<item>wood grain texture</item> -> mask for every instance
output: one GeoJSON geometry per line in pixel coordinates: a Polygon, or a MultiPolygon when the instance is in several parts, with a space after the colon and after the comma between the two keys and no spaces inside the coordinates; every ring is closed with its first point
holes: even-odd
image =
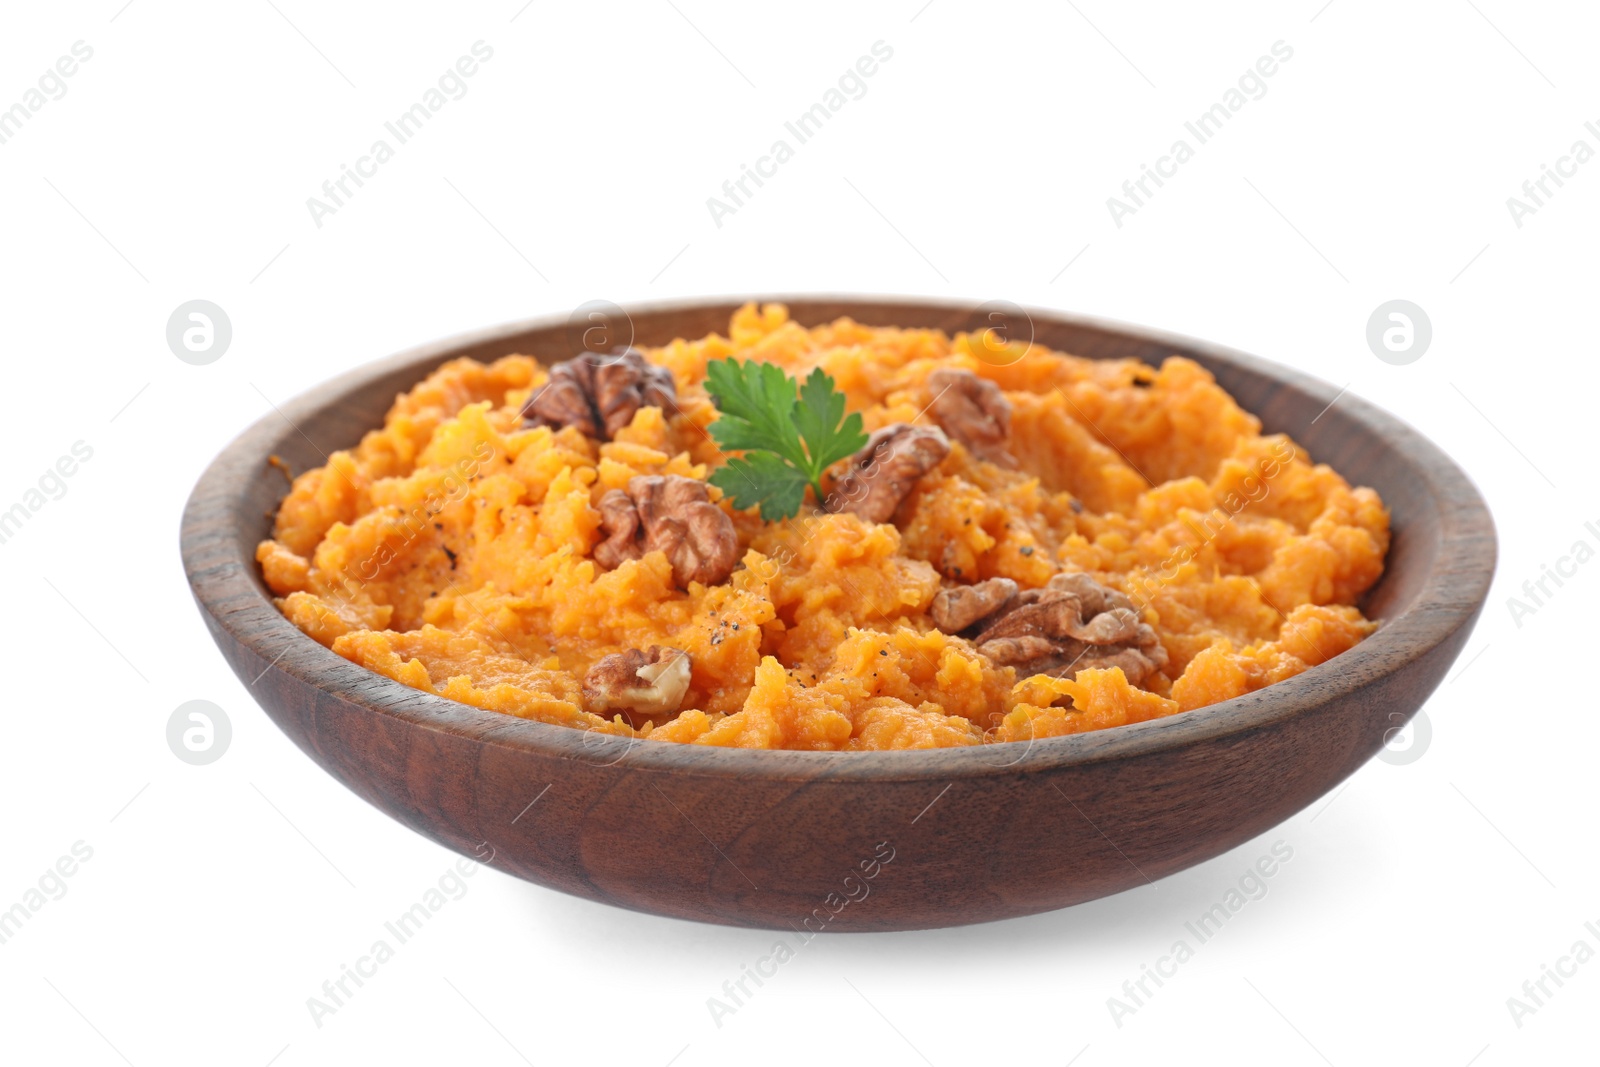
{"type": "MultiPolygon", "coordinates": [[[[814,753],[725,750],[605,737],[491,713],[415,691],[339,658],[294,628],[272,604],[253,558],[285,486],[265,460],[275,453],[300,472],[379,425],[392,400],[447,358],[526,353],[550,362],[570,356],[566,318],[530,321],[422,347],[348,373],[262,418],[219,455],[198,482],[184,512],[180,547],[193,592],[216,643],[256,700],[297,745],[355,793],[416,831],[468,855],[487,841],[497,867],[542,885],[628,908],[710,922],[793,930],[895,930],[975,923],[1061,908],[1149,882],[1229,850],[1301,810],[1363,765],[1422,704],[1457,656],[1486,597],[1497,554],[1492,520],[1479,493],[1449,458],[1403,422],[1327,384],[1220,346],[1050,311],[1030,310],[1038,343],[1091,358],[1188,356],[1202,364],[1271,432],[1286,432],[1354,483],[1374,486],[1392,510],[1394,538],[1385,574],[1363,606],[1382,628],[1357,648],[1282,684],[1208,708],[1123,728],[1027,743],[924,752],[814,753]],[[885,849],[895,856],[868,884],[868,897],[841,907],[847,878],[885,849]]],[[[975,305],[901,298],[778,296],[806,326],[848,315],[866,324],[972,329],[986,325],[975,305]]],[[[638,344],[725,331],[739,298],[630,307],[638,344]]]]}

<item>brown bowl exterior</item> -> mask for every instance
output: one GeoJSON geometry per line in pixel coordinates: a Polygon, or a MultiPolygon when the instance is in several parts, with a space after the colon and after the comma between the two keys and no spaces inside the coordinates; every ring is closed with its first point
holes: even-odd
{"type": "MultiPolygon", "coordinates": [[[[1221,346],[1051,311],[1029,309],[1037,343],[1090,358],[1186,356],[1204,365],[1269,432],[1285,431],[1352,482],[1375,487],[1392,510],[1394,537],[1386,571],[1363,605],[1381,629],[1351,652],[1270,688],[1197,711],[1112,730],[1010,745],[919,752],[817,753],[727,750],[604,737],[479,710],[416,691],[343,660],[293,627],[273,605],[253,558],[284,488],[266,458],[276,454],[301,471],[380,424],[393,399],[446,359],[524,353],[552,362],[570,356],[567,318],[539,319],[425,346],[356,370],[284,406],[243,433],[205,470],[184,512],[180,547],[193,592],[216,643],[252,695],[298,746],[356,794],[414,830],[467,855],[494,854],[493,865],[543,886],[640,911],[717,923],[816,932],[931,928],[1002,919],[1064,907],[1138,886],[1223,853],[1300,811],[1364,764],[1425,701],[1459,653],[1486,598],[1497,552],[1488,508],[1462,470],[1401,420],[1324,383],[1221,346]]],[[[805,326],[847,315],[866,324],[972,330],[988,324],[977,304],[874,297],[774,296],[805,326]]],[[[717,299],[628,308],[638,344],[723,332],[741,299],[717,299]]]]}

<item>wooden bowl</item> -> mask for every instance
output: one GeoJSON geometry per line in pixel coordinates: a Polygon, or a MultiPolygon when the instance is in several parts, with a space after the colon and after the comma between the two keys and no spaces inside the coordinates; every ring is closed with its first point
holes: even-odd
{"type": "MultiPolygon", "coordinates": [[[[1192,712],[1110,730],[1031,742],[931,751],[851,753],[743,751],[623,739],[517,719],[423,694],[340,658],[296,629],[274,607],[253,557],[285,488],[266,458],[276,453],[299,472],[379,425],[393,399],[446,359],[525,353],[551,363],[574,354],[567,317],[534,320],[425,346],[355,370],[285,405],[241,434],[206,470],[185,507],[180,548],[196,600],[220,650],[278,726],[329,773],[380,810],[436,841],[541,885],[627,908],[708,922],[805,931],[898,930],[974,923],[1057,909],[1149,882],[1232,849],[1304,808],[1364,764],[1420,706],[1458,655],[1486,598],[1497,553],[1491,515],[1467,476],[1440,450],[1403,422],[1322,382],[1239,352],[1183,338],[1044,310],[1029,310],[1037,343],[1089,358],[1136,357],[1154,364],[1175,352],[1200,362],[1270,432],[1285,431],[1354,484],[1373,486],[1392,510],[1394,536],[1385,573],[1363,604],[1382,627],[1354,650],[1265,690],[1192,712]]],[[[983,309],[955,302],[863,297],[778,297],[805,326],[847,315],[865,324],[969,330],[988,325],[983,309]]],[[[711,299],[628,309],[639,344],[724,332],[741,299],[711,299]]]]}

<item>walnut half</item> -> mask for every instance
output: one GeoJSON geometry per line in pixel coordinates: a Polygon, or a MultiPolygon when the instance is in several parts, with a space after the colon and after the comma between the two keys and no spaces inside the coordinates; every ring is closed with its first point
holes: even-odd
{"type": "Polygon", "coordinates": [[[932,396],[928,408],[948,436],[964,445],[977,457],[1007,468],[1016,468],[1019,461],[1008,451],[1012,406],[997,384],[968,371],[954,368],[941,368],[930,374],[926,384],[932,396]]]}
{"type": "Polygon", "coordinates": [[[582,692],[587,709],[600,715],[623,711],[632,719],[636,716],[648,719],[676,714],[689,686],[691,674],[691,660],[687,653],[671,647],[652,646],[646,651],[631,649],[624,652],[605,656],[590,669],[583,682],[582,692]]]}
{"type": "Polygon", "coordinates": [[[658,407],[666,411],[677,410],[675,384],[669,369],[649,363],[637,349],[619,347],[610,358],[591,353],[552,366],[548,382],[531,395],[522,412],[529,425],[559,427],[574,426],[591,438],[605,441],[630,424],[640,407],[658,407]]]}
{"type": "Polygon", "coordinates": [[[640,558],[647,552],[661,550],[672,564],[675,583],[686,590],[691,582],[712,585],[725,581],[739,559],[738,537],[731,520],[721,508],[711,503],[704,482],[677,475],[639,475],[630,479],[626,490],[611,490],[600,499],[601,527],[608,537],[594,547],[593,558],[607,569],[614,569],[626,560],[640,558]]]}
{"type": "Polygon", "coordinates": [[[1026,590],[1001,600],[1005,579],[994,579],[969,587],[965,595],[949,589],[937,595],[929,613],[942,631],[954,632],[938,622],[942,611],[950,623],[966,623],[957,629],[974,629],[977,649],[998,664],[1013,666],[1020,675],[1047,674],[1067,678],[1084,669],[1120,667],[1131,684],[1138,685],[1166,666],[1169,658],[1154,629],[1143,622],[1127,596],[1096,583],[1084,573],[1058,574],[1043,588],[1026,590]],[[988,614],[973,617],[977,608],[998,601],[988,614]],[[951,598],[941,605],[940,597],[951,598]]]}
{"type": "Polygon", "coordinates": [[[950,445],[943,432],[938,429],[895,423],[874,432],[864,447],[850,460],[846,472],[837,479],[825,503],[830,512],[853,512],[869,523],[887,523],[920,477],[936,466],[949,454],[950,445]]]}
{"type": "Polygon", "coordinates": [[[1011,579],[993,578],[970,585],[959,585],[941,590],[934,598],[929,608],[929,616],[938,629],[948,634],[955,634],[1007,607],[1012,599],[1018,595],[1018,584],[1011,579]]]}

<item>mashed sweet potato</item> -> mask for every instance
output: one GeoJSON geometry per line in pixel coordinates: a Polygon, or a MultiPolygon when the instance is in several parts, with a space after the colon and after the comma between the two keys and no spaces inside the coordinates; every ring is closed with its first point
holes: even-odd
{"type": "Polygon", "coordinates": [[[977,338],[920,329],[870,328],[846,319],[806,330],[775,304],[736,312],[727,338],[716,335],[643,351],[676,380],[678,411],[646,406],[603,444],[572,428],[526,427],[520,409],[548,374],[530,357],[450,361],[396,401],[382,427],[295,480],[257,557],[286,617],[341,656],[418,689],[490,710],[552,723],[675,742],[759,748],[865,750],[971,745],[1103,729],[1200,708],[1288,678],[1351,648],[1374,628],[1352,605],[1380,575],[1389,538],[1387,510],[1372,489],[1354,488],[1283,436],[1269,436],[1193,361],[1091,361],[1020,344],[996,361],[977,338]],[[797,377],[820,365],[872,429],[926,418],[926,378],[940,368],[967,369],[999,385],[1012,406],[1009,446],[1016,468],[979,459],[959,444],[917,483],[888,524],[806,508],[790,522],[767,523],[709,493],[732,518],[743,560],[724,583],[680,588],[660,550],[606,571],[591,556],[602,535],[598,499],[638,475],[669,474],[702,480],[724,459],[704,428],[718,416],[702,387],[708,360],[731,357],[775,363],[797,377]],[[1000,577],[1034,590],[1061,572],[1081,572],[1129,598],[1166,651],[1164,668],[1133,686],[1120,668],[1079,670],[1075,678],[1025,677],[979,653],[971,640],[935,629],[928,608],[942,587],[1000,577]],[[687,651],[693,670],[679,712],[641,727],[585,709],[583,678],[606,655],[654,645],[687,651]]]}

